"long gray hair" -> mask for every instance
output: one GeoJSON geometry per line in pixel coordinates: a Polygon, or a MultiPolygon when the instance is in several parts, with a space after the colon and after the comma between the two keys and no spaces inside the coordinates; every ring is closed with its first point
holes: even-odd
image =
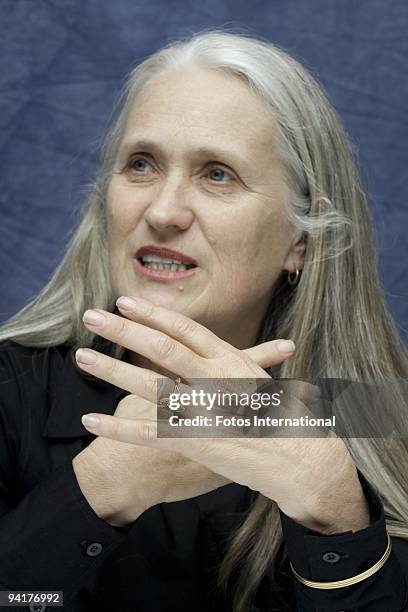
{"type": "MultiPolygon", "coordinates": [[[[148,58],[132,71],[122,94],[117,113],[105,141],[100,169],[79,225],[69,242],[63,259],[49,282],[36,297],[0,328],[0,340],[10,339],[27,346],[48,347],[66,343],[72,348],[97,346],[97,338],[82,325],[82,314],[88,308],[116,309],[108,271],[105,198],[130,107],[146,84],[173,68],[191,64],[225,72],[243,80],[271,111],[271,126],[276,134],[278,151],[286,171],[286,206],[289,219],[303,234],[306,245],[305,261],[300,280],[294,291],[283,276],[278,280],[258,337],[258,343],[275,338],[293,338],[297,346],[296,354],[279,369],[279,375],[288,378],[330,377],[374,381],[408,378],[407,356],[386,306],[379,282],[374,251],[372,225],[353,150],[339,119],[318,82],[294,59],[271,43],[251,36],[211,29],[171,43],[148,58]]],[[[285,557],[278,508],[274,502],[259,495],[250,512],[231,540],[219,572],[219,585],[231,593],[234,612],[250,610],[261,580],[265,578],[274,590],[278,567],[285,557]]],[[[406,439],[398,436],[385,452],[380,439],[349,438],[345,442],[357,466],[378,492],[384,503],[388,529],[391,535],[408,538],[408,480],[406,439]]],[[[123,357],[124,348],[114,344],[107,350],[118,359],[123,357]]],[[[405,411],[406,399],[397,393],[398,410],[405,411]]]]}

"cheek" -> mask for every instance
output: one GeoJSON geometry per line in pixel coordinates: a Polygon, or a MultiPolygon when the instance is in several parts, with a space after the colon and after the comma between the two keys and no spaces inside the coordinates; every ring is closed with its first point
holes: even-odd
{"type": "Polygon", "coordinates": [[[227,223],[223,223],[219,218],[217,226],[217,241],[220,247],[217,251],[220,255],[220,260],[228,261],[229,272],[233,272],[235,277],[250,277],[256,282],[257,278],[276,274],[282,269],[285,258],[287,245],[290,239],[290,231],[284,215],[277,211],[272,214],[255,214],[242,216],[238,215],[231,215],[227,223]]]}
{"type": "Polygon", "coordinates": [[[133,230],[138,223],[142,215],[143,205],[141,202],[135,202],[134,193],[133,195],[125,188],[115,184],[113,179],[107,193],[107,223],[108,235],[111,240],[116,237],[121,238],[133,230]]]}
{"type": "Polygon", "coordinates": [[[254,243],[254,258],[258,261],[261,268],[269,268],[272,272],[281,271],[291,242],[293,233],[282,205],[279,203],[269,208],[266,214],[264,214],[256,232],[257,237],[254,243]]]}

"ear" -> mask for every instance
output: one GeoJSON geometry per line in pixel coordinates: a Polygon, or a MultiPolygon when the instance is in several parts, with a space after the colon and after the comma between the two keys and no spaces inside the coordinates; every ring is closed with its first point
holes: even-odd
{"type": "Polygon", "coordinates": [[[306,248],[306,240],[304,235],[297,233],[287,254],[286,258],[284,262],[283,269],[289,272],[295,272],[296,268],[300,270],[303,268],[304,263],[304,259],[306,248]]]}

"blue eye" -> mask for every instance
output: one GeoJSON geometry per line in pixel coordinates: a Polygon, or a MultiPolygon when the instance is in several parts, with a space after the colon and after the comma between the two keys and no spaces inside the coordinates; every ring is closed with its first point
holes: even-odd
{"type": "MultiPolygon", "coordinates": [[[[155,171],[153,167],[145,158],[137,158],[130,160],[128,167],[131,171],[137,174],[144,174],[147,172],[155,171]]],[[[221,183],[230,182],[234,180],[232,176],[227,172],[220,167],[217,166],[210,169],[207,174],[211,181],[221,183]]]]}
{"type": "Polygon", "coordinates": [[[216,176],[212,179],[216,182],[225,182],[222,180],[224,177],[228,177],[228,180],[232,180],[232,177],[221,168],[214,168],[209,171],[210,176],[213,172],[216,176]]]}
{"type": "Polygon", "coordinates": [[[143,167],[143,164],[147,164],[149,167],[150,165],[146,160],[142,159],[136,159],[131,162],[131,168],[134,170],[138,171],[142,171],[146,168],[143,167]],[[142,167],[139,166],[142,165],[142,167]]]}

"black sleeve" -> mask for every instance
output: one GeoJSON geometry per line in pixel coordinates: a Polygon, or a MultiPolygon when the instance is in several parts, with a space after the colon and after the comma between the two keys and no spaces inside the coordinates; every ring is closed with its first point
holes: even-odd
{"type": "Polygon", "coordinates": [[[15,377],[8,363],[4,362],[1,369],[0,426],[0,590],[59,590],[64,592],[64,602],[77,593],[90,575],[101,565],[112,550],[126,538],[129,529],[116,528],[99,518],[82,493],[70,457],[52,471],[29,491],[22,494],[18,491],[20,478],[18,465],[20,456],[24,451],[24,441],[28,436],[29,421],[24,413],[28,408],[20,393],[20,386],[15,384],[15,377]]]}
{"type": "Polygon", "coordinates": [[[63,591],[65,601],[78,592],[90,574],[98,568],[108,555],[127,536],[127,531],[113,527],[98,517],[86,500],[78,484],[71,460],[54,470],[47,478],[40,483],[13,509],[9,509],[4,491],[0,501],[0,549],[1,553],[0,576],[0,587],[4,590],[19,590],[41,589],[63,591]]]}
{"type": "MultiPolygon", "coordinates": [[[[326,535],[310,529],[296,522],[281,511],[281,523],[288,556],[295,570],[304,578],[321,582],[342,580],[359,574],[375,564],[382,556],[387,546],[387,537],[384,513],[382,502],[363,475],[358,471],[359,478],[369,505],[370,513],[370,524],[367,528],[354,532],[326,535]]],[[[408,610],[408,581],[407,564],[402,558],[408,559],[408,542],[398,538],[398,548],[394,544],[390,556],[381,569],[369,578],[355,585],[331,590],[321,590],[306,586],[293,577],[293,582],[298,607],[296,612],[328,612],[341,611],[376,612],[402,612],[408,610]]]]}

